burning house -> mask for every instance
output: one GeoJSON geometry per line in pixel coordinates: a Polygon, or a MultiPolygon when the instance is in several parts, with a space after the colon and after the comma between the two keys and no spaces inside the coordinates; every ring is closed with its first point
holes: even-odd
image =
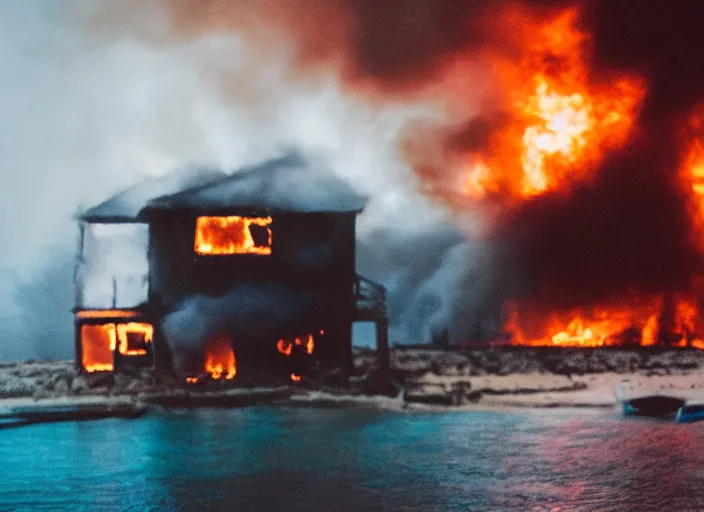
{"type": "Polygon", "coordinates": [[[86,372],[118,370],[134,366],[151,366],[185,376],[191,381],[202,379],[232,379],[236,376],[284,376],[295,381],[308,372],[335,368],[349,370],[352,366],[352,324],[356,321],[376,321],[378,345],[383,356],[388,347],[384,288],[355,274],[355,218],[363,209],[367,200],[330,173],[315,169],[296,153],[230,174],[198,170],[186,175],[143,184],[90,209],[80,216],[81,239],[76,276],[76,364],[86,372]],[[132,239],[146,242],[147,250],[119,253],[125,247],[115,240],[115,231],[129,227],[132,239]],[[113,230],[106,250],[96,250],[100,231],[113,230]],[[134,263],[129,269],[142,269],[139,275],[113,269],[124,267],[126,261],[134,263]],[[119,261],[112,267],[102,261],[113,258],[119,261]]]}

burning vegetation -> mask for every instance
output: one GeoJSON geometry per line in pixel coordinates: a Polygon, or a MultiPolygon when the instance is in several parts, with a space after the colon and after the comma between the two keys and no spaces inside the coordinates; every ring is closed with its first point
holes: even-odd
{"type": "Polygon", "coordinates": [[[196,220],[195,251],[201,255],[225,255],[244,254],[271,255],[272,235],[270,225],[272,221],[271,217],[255,217],[227,216],[223,217],[213,216],[202,216],[196,220]]]}

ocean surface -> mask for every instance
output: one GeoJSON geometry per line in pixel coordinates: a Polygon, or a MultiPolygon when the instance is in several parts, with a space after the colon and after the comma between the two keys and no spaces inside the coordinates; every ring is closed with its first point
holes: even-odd
{"type": "Polygon", "coordinates": [[[621,419],[611,412],[569,411],[469,412],[442,414],[408,414],[374,411],[272,408],[152,412],[140,419],[48,424],[0,430],[0,510],[90,511],[94,510],[239,511],[534,511],[704,511],[704,424],[680,425],[621,419]]]}

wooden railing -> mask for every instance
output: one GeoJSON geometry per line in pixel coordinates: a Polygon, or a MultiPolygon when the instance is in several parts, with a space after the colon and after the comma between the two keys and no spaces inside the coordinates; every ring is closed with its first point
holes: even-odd
{"type": "Polygon", "coordinates": [[[383,286],[361,276],[357,275],[354,284],[353,291],[356,303],[356,312],[359,320],[374,320],[386,318],[387,314],[386,301],[386,291],[383,286]]]}

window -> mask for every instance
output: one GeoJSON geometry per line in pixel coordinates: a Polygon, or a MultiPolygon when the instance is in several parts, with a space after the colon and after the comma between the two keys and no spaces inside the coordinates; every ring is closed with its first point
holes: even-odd
{"type": "Polygon", "coordinates": [[[270,225],[272,221],[271,217],[211,216],[204,216],[197,219],[196,224],[195,241],[194,248],[196,253],[203,255],[227,255],[240,254],[271,255],[272,234],[270,225]]]}
{"type": "Polygon", "coordinates": [[[82,325],[81,330],[82,364],[86,372],[113,371],[114,367],[113,354],[116,348],[122,356],[140,356],[147,355],[152,341],[153,329],[151,324],[136,322],[120,324],[109,323],[98,325],[82,325]]]}

